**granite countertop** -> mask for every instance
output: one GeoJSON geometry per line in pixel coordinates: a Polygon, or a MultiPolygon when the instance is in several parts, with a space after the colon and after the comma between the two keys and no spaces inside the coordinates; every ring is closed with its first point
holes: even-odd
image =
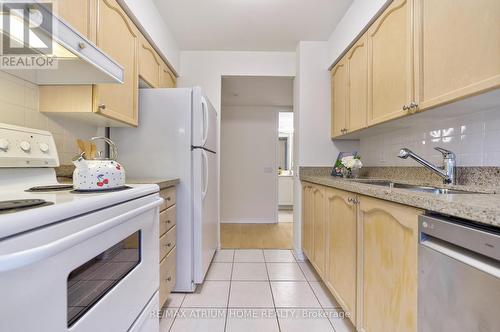
{"type": "MultiPolygon", "coordinates": [[[[168,188],[176,185],[181,181],[177,178],[171,179],[150,179],[146,178],[142,179],[137,179],[131,178],[133,179],[126,178],[126,182],[130,184],[156,184],[159,186],[160,190],[168,188]]],[[[58,177],[58,182],[62,184],[71,184],[72,182],[72,178],[68,177],[58,177]]]]}
{"type": "Polygon", "coordinates": [[[177,178],[171,179],[152,179],[148,178],[138,179],[131,178],[133,179],[127,179],[127,183],[134,184],[157,184],[160,188],[160,190],[168,188],[176,185],[181,181],[177,178]]]}
{"type": "MultiPolygon", "coordinates": [[[[431,211],[474,221],[498,227],[500,227],[500,194],[494,194],[495,191],[489,190],[476,190],[479,188],[469,188],[461,186],[456,186],[456,189],[465,190],[473,190],[488,193],[480,194],[454,194],[438,195],[430,193],[412,191],[405,189],[390,188],[371,184],[364,183],[349,179],[345,179],[322,174],[301,174],[300,179],[304,181],[344,190],[390,201],[431,211]]],[[[366,180],[378,180],[373,177],[366,180]]]]}

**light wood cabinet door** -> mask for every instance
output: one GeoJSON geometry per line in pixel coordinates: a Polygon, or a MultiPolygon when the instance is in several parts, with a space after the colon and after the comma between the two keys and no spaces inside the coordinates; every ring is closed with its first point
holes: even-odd
{"type": "Polygon", "coordinates": [[[331,188],[326,188],[326,209],[327,231],[327,272],[325,278],[325,283],[342,307],[344,311],[349,313],[351,321],[356,325],[356,301],[357,269],[357,212],[356,205],[352,200],[357,197],[355,194],[331,188]]]}
{"type": "Polygon", "coordinates": [[[325,187],[317,185],[314,185],[312,190],[313,208],[313,248],[314,252],[312,262],[320,276],[323,277],[325,274],[326,254],[327,250],[326,245],[325,200],[325,187]]]}
{"type": "Polygon", "coordinates": [[[368,75],[368,125],[372,125],[400,117],[410,113],[403,108],[414,100],[414,86],[413,73],[414,69],[413,52],[413,0],[394,0],[391,4],[372,25],[367,32],[369,68],[368,75]]]}
{"type": "Polygon", "coordinates": [[[116,61],[124,67],[124,84],[102,84],[94,86],[94,96],[95,110],[103,115],[123,122],[132,125],[137,126],[138,122],[138,56],[139,32],[133,23],[115,0],[98,0],[97,39],[97,46],[112,57],[116,61]]]}
{"type": "Polygon", "coordinates": [[[170,70],[166,64],[161,65],[160,76],[160,88],[175,88],[176,86],[176,78],[172,71],[170,70]]]}
{"type": "Polygon", "coordinates": [[[140,78],[148,84],[152,88],[158,88],[160,84],[159,82],[160,78],[161,70],[161,62],[156,52],[151,45],[146,39],[143,35],[140,36],[139,57],[139,74],[140,78]]]}
{"type": "Polygon", "coordinates": [[[346,58],[348,74],[347,122],[347,131],[351,132],[367,127],[368,95],[368,64],[367,39],[365,34],[356,43],[347,54],[346,58]]]}
{"type": "Polygon", "coordinates": [[[313,208],[314,203],[313,194],[313,186],[307,183],[303,183],[302,188],[302,247],[303,251],[311,262],[314,258],[313,241],[313,224],[314,226],[313,217],[314,219],[313,208]]]}
{"type": "Polygon", "coordinates": [[[347,125],[347,114],[346,116],[347,108],[347,68],[344,58],[332,69],[331,76],[331,90],[332,88],[331,96],[332,100],[331,121],[331,134],[332,138],[340,136],[345,133],[347,125]]]}
{"type": "Polygon", "coordinates": [[[500,87],[500,0],[417,0],[416,6],[417,59],[419,66],[419,106],[421,110],[426,109],[495,88],[500,87]]]}
{"type": "Polygon", "coordinates": [[[358,241],[358,249],[361,254],[360,262],[361,294],[361,314],[360,324],[365,332],[397,332],[401,331],[410,332],[415,332],[417,325],[417,259],[418,237],[418,215],[423,212],[414,208],[378,199],[362,196],[359,200],[359,209],[360,241],[358,241]]]}
{"type": "Polygon", "coordinates": [[[72,0],[52,0],[53,7],[53,11],[57,16],[62,18],[80,33],[95,43],[96,23],[96,0],[80,0],[76,1],[72,0]]]}

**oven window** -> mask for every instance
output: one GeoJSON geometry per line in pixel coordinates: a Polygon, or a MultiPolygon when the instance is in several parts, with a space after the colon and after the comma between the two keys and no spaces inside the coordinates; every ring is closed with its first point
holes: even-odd
{"type": "Polygon", "coordinates": [[[68,327],[75,323],[82,316],[110,290],[116,285],[132,270],[140,263],[140,231],[138,231],[103,252],[71,272],[68,277],[67,284],[68,303],[67,314],[67,319],[68,327]]]}

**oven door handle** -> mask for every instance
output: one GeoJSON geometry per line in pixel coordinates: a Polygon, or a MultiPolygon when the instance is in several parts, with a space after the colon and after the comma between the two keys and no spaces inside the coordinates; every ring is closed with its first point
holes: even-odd
{"type": "Polygon", "coordinates": [[[89,239],[110,229],[124,222],[129,219],[139,215],[151,209],[158,207],[163,202],[162,198],[148,204],[113,218],[57,240],[37,247],[0,256],[0,272],[3,272],[20,268],[37,262],[55,255],[89,239]]]}

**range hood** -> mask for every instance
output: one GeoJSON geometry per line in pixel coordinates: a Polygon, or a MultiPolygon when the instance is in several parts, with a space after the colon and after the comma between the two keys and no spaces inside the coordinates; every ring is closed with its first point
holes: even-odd
{"type": "Polygon", "coordinates": [[[2,43],[0,63],[0,70],[8,73],[38,85],[64,85],[108,83],[124,83],[124,68],[63,20],[53,15],[49,7],[45,4],[33,2],[35,3],[17,3],[2,4],[0,28],[2,43]],[[6,42],[12,48],[5,50],[6,42]],[[47,47],[47,43],[53,47],[47,47]],[[15,54],[19,48],[19,53],[15,54]]]}

